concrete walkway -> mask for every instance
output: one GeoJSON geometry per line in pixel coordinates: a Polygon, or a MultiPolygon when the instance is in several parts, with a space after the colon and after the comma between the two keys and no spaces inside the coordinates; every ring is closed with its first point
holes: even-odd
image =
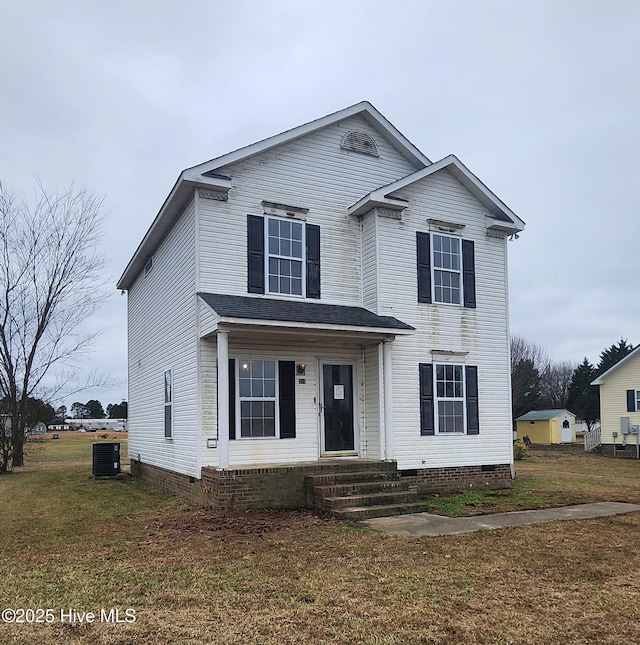
{"type": "Polygon", "coordinates": [[[564,507],[503,513],[460,518],[452,518],[423,513],[378,518],[361,521],[362,524],[372,529],[389,533],[412,536],[430,536],[447,535],[554,521],[593,518],[640,511],[640,505],[636,504],[613,502],[601,502],[564,507]]]}

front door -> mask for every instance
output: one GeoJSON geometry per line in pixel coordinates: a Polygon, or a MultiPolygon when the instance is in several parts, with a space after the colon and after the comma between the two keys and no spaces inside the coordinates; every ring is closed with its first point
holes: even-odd
{"type": "Polygon", "coordinates": [[[323,421],[323,453],[355,452],[354,419],[353,392],[353,364],[322,364],[322,378],[323,390],[322,397],[323,409],[322,413],[323,421]]]}

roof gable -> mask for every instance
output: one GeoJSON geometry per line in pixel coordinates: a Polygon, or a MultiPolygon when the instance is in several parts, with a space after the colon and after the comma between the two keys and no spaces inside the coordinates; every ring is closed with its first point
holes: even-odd
{"type": "Polygon", "coordinates": [[[185,170],[183,174],[185,179],[195,179],[201,176],[208,177],[214,174],[216,170],[297,139],[350,117],[357,115],[362,116],[368,124],[378,131],[391,143],[393,147],[410,160],[417,167],[424,167],[431,164],[430,160],[421,152],[405,137],[375,108],[367,100],[265,139],[185,170]]]}
{"type": "Polygon", "coordinates": [[[375,108],[367,100],[354,105],[213,159],[185,170],[181,173],[161,208],[117,283],[119,289],[126,290],[131,287],[141,272],[149,256],[154,253],[180,216],[184,208],[193,197],[195,187],[199,187],[228,193],[232,186],[232,179],[218,171],[230,165],[290,142],[351,117],[358,115],[377,131],[402,155],[416,168],[423,168],[431,164],[430,160],[403,135],[375,108]]]}
{"type": "Polygon", "coordinates": [[[640,355],[640,345],[639,345],[623,358],[605,372],[598,377],[593,381],[592,381],[591,385],[602,385],[605,380],[614,372],[618,370],[621,367],[633,361],[637,355],[640,355]]]}
{"type": "Polygon", "coordinates": [[[450,155],[438,161],[405,177],[373,191],[349,208],[349,214],[354,215],[362,215],[377,205],[399,211],[406,206],[406,202],[393,194],[412,184],[443,170],[447,170],[475,197],[485,206],[495,220],[500,223],[497,227],[502,229],[506,232],[518,232],[524,229],[525,223],[491,191],[454,155],[450,155]]]}

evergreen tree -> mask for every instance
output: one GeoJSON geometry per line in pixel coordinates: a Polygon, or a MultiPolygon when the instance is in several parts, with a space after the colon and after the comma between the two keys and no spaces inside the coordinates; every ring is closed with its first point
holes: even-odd
{"type": "Polygon", "coordinates": [[[622,338],[617,344],[613,344],[608,348],[602,351],[600,355],[600,361],[597,366],[596,371],[596,377],[602,374],[612,367],[632,351],[635,348],[629,344],[627,340],[622,338]]]}
{"type": "Polygon", "coordinates": [[[567,408],[579,418],[585,420],[590,431],[594,422],[600,418],[600,411],[599,388],[596,386],[591,386],[591,382],[597,377],[597,371],[587,358],[585,357],[584,361],[574,370],[568,390],[567,408]]]}

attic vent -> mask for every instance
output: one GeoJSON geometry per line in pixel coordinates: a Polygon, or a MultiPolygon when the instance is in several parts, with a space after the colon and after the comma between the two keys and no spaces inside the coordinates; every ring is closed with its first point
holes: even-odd
{"type": "Polygon", "coordinates": [[[341,144],[341,148],[372,156],[379,157],[379,155],[376,143],[370,135],[366,133],[358,131],[349,131],[344,137],[341,144]]]}

